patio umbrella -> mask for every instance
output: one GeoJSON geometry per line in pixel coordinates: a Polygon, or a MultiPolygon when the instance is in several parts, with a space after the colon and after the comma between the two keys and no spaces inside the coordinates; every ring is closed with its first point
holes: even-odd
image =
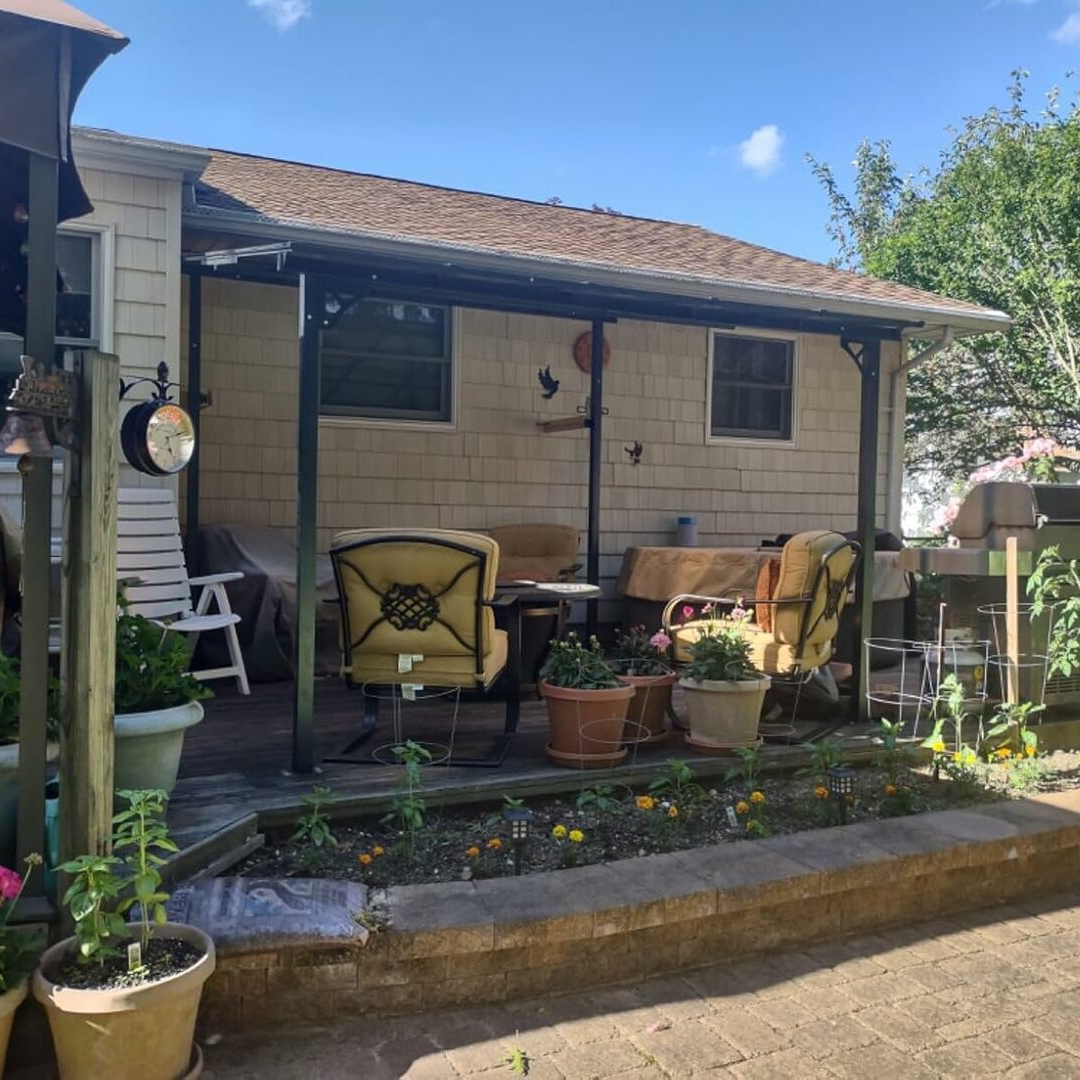
{"type": "Polygon", "coordinates": [[[25,324],[27,210],[29,206],[29,154],[35,154],[58,162],[58,222],[88,213],[92,208],[71,158],[70,129],[71,114],[81,90],[93,72],[109,56],[127,45],[127,38],[61,0],[0,0],[0,173],[0,329],[23,336],[25,324]]]}

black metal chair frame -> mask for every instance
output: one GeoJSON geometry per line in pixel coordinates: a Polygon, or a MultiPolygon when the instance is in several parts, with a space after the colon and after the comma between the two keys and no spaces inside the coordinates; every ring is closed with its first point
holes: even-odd
{"type": "MultiPolygon", "coordinates": [[[[861,546],[855,541],[843,539],[826,550],[816,571],[809,595],[791,598],[749,600],[745,597],[714,597],[697,594],[681,594],[671,599],[665,606],[662,617],[664,630],[672,640],[670,648],[673,665],[677,663],[677,652],[672,632],[671,614],[680,603],[724,605],[733,607],[745,602],[753,607],[799,604],[804,606],[796,653],[798,657],[802,656],[807,639],[823,620],[837,616],[843,607],[844,598],[850,595],[862,554],[861,546]],[[830,566],[831,560],[844,550],[850,550],[854,556],[851,566],[843,578],[833,578],[830,566]],[[826,587],[826,603],[818,617],[811,622],[809,616],[824,576],[826,587]]],[[[797,715],[802,689],[819,668],[811,668],[805,671],[795,668],[789,676],[769,675],[774,682],[796,687],[796,695],[792,716],[797,715]]]]}
{"type": "MultiPolygon", "coordinates": [[[[451,757],[442,764],[469,767],[498,767],[504,761],[518,728],[521,696],[520,611],[516,595],[506,595],[489,600],[483,598],[484,584],[488,576],[488,553],[472,546],[437,536],[386,533],[356,540],[331,549],[330,553],[341,612],[343,661],[347,670],[346,681],[350,688],[362,690],[371,683],[359,684],[352,677],[352,656],[377,626],[386,621],[398,629],[423,629],[438,622],[465,648],[472,650],[475,662],[475,683],[458,689],[488,691],[502,676],[506,691],[506,709],[504,730],[488,753],[480,758],[451,757]],[[356,568],[342,563],[341,555],[362,548],[390,543],[417,543],[452,549],[473,557],[438,593],[432,593],[420,584],[393,583],[386,592],[380,591],[356,568]],[[438,600],[474,567],[478,570],[474,630],[474,640],[471,645],[441,618],[438,600]],[[507,609],[508,656],[505,666],[487,685],[483,684],[484,668],[483,635],[484,610],[489,609],[507,609]],[[352,572],[380,601],[381,616],[370,623],[359,637],[354,639],[343,581],[343,568],[352,572]]],[[[325,759],[328,763],[361,764],[383,764],[373,756],[356,757],[354,752],[374,734],[378,721],[379,697],[365,692],[361,732],[335,756],[325,759]]]]}

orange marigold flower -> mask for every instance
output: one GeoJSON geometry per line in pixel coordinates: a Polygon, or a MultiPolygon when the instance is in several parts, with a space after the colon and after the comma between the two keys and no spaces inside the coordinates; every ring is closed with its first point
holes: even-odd
{"type": "Polygon", "coordinates": [[[470,858],[477,858],[480,854],[479,846],[473,845],[465,849],[465,855],[470,858]]]}
{"type": "Polygon", "coordinates": [[[817,799],[822,800],[829,798],[829,791],[824,785],[817,785],[814,790],[814,794],[817,799]]]}
{"type": "Polygon", "coordinates": [[[766,798],[763,792],[759,790],[754,790],[750,796],[750,800],[752,803],[759,804],[764,803],[766,798]]]}
{"type": "Polygon", "coordinates": [[[1034,757],[1036,753],[1036,748],[1034,745],[1026,744],[1024,751],[1026,756],[1030,757],[1034,757]]]}
{"type": "Polygon", "coordinates": [[[640,795],[636,797],[635,803],[638,809],[645,811],[649,811],[655,808],[655,799],[649,795],[640,795]]]}
{"type": "Polygon", "coordinates": [[[486,846],[488,849],[497,850],[502,847],[502,840],[496,836],[487,841],[486,846]]]}
{"type": "Polygon", "coordinates": [[[677,806],[671,805],[667,812],[667,816],[672,819],[676,819],[679,815],[679,811],[677,806]]]}
{"type": "Polygon", "coordinates": [[[380,845],[375,845],[372,850],[372,855],[376,857],[382,857],[385,853],[385,849],[380,845]]]}
{"type": "Polygon", "coordinates": [[[884,787],[884,791],[885,795],[889,797],[897,795],[897,788],[894,784],[888,783],[884,787]]]}
{"type": "Polygon", "coordinates": [[[746,814],[749,810],[749,804],[744,800],[740,800],[735,804],[735,809],[738,814],[746,814]]]}
{"type": "Polygon", "coordinates": [[[359,860],[360,864],[366,866],[372,864],[372,855],[366,852],[359,855],[359,860]]]}

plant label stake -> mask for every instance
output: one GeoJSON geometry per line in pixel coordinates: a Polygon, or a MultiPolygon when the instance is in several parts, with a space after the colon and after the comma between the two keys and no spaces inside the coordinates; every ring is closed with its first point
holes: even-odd
{"type": "Polygon", "coordinates": [[[137,941],[132,941],[127,948],[127,957],[128,973],[139,971],[143,966],[141,951],[141,944],[137,941]]]}

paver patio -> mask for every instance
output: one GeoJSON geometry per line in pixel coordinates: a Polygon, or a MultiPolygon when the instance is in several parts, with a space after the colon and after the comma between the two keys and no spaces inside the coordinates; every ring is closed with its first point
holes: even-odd
{"type": "Polygon", "coordinates": [[[436,1080],[468,1076],[513,1077],[503,1059],[513,1046],[527,1052],[534,1080],[637,1080],[705,1075],[747,1078],[864,1077],[1080,1077],[1080,891],[1070,893],[699,970],[628,987],[500,1005],[435,1012],[389,1020],[342,1020],[331,1025],[208,1040],[205,1076],[220,1078],[340,1078],[436,1080]]]}

